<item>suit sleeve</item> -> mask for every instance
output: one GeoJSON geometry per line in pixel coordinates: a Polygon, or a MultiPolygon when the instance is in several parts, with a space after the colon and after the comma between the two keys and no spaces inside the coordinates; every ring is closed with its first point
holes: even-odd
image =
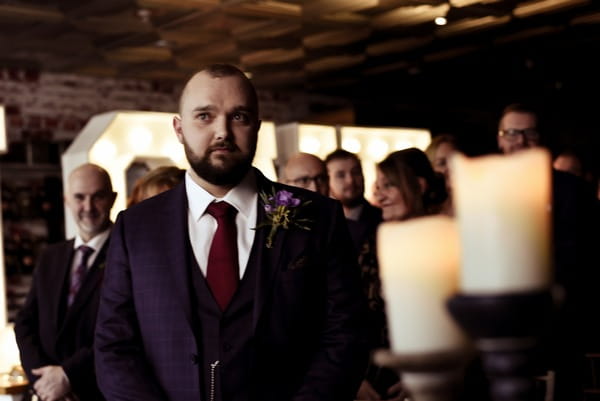
{"type": "Polygon", "coordinates": [[[158,384],[146,359],[139,328],[132,292],[132,281],[125,236],[125,225],[123,214],[120,214],[115,224],[111,238],[107,258],[106,270],[101,295],[95,335],[95,360],[98,384],[107,401],[116,400],[140,400],[151,401],[168,399],[158,384]]]}
{"type": "Polygon", "coordinates": [[[41,257],[37,264],[35,269],[31,288],[24,305],[18,314],[15,323],[15,334],[17,343],[19,348],[21,361],[30,383],[34,383],[39,377],[32,374],[30,370],[51,364],[55,364],[48,355],[44,353],[40,338],[38,295],[38,289],[40,278],[40,272],[43,267],[45,258],[41,257]]]}
{"type": "Polygon", "coordinates": [[[81,347],[72,356],[62,362],[61,365],[68,378],[73,392],[79,394],[86,391],[86,387],[88,387],[91,380],[95,380],[94,371],[94,355],[92,347],[81,347]]]}
{"type": "Polygon", "coordinates": [[[313,358],[303,383],[293,399],[295,401],[313,401],[324,400],[345,401],[354,400],[358,387],[364,375],[368,360],[368,352],[365,327],[366,303],[360,285],[360,275],[355,253],[351,251],[353,247],[340,204],[336,201],[336,210],[328,210],[329,220],[327,242],[323,247],[327,261],[326,266],[326,317],[318,348],[313,358]]]}

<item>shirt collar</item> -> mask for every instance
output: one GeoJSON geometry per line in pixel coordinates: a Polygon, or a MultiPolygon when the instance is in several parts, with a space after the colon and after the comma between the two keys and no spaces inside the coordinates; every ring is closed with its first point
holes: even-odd
{"type": "Polygon", "coordinates": [[[360,216],[364,207],[363,203],[360,204],[347,210],[346,219],[357,221],[360,219],[360,216]]]}
{"type": "Polygon", "coordinates": [[[102,247],[108,238],[110,231],[112,227],[112,223],[107,229],[100,233],[95,236],[87,242],[84,241],[79,234],[76,235],[74,243],[74,249],[80,248],[78,246],[84,245],[88,246],[94,249],[94,251],[99,251],[102,247]]]}
{"type": "Polygon", "coordinates": [[[257,199],[257,191],[256,176],[251,168],[240,183],[233,188],[222,198],[216,198],[199,185],[193,180],[189,171],[185,174],[185,180],[186,192],[188,200],[188,206],[194,221],[198,221],[204,214],[208,205],[214,201],[226,201],[237,209],[238,213],[242,214],[247,220],[253,215],[253,210],[256,206],[256,202],[248,200],[257,199]]]}

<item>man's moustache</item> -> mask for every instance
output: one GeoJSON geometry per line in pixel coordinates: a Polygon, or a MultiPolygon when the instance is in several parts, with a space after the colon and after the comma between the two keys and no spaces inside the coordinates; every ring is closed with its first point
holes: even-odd
{"type": "Polygon", "coordinates": [[[229,142],[221,142],[216,144],[212,145],[208,148],[208,151],[212,153],[213,151],[220,150],[236,151],[240,149],[233,143],[229,142]]]}

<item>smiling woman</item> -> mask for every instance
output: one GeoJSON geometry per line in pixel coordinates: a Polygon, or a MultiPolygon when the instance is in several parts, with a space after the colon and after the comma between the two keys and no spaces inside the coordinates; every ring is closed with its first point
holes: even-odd
{"type": "Polygon", "coordinates": [[[377,178],[375,188],[375,197],[382,211],[384,221],[399,220],[404,220],[415,217],[436,213],[440,211],[442,203],[447,197],[443,178],[434,172],[431,165],[424,152],[416,148],[411,148],[393,152],[377,165],[377,178]]]}

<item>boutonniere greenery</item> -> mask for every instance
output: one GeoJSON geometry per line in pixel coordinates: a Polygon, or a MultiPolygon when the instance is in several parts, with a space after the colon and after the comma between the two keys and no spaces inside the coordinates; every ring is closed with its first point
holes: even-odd
{"type": "Polygon", "coordinates": [[[284,190],[277,191],[273,188],[270,194],[263,192],[260,193],[260,197],[266,216],[266,220],[262,222],[255,228],[269,227],[269,232],[267,236],[266,248],[272,248],[274,238],[279,228],[288,230],[291,226],[306,230],[311,230],[308,224],[312,222],[310,219],[303,218],[299,218],[298,214],[303,207],[312,202],[310,201],[301,202],[300,198],[295,198],[291,192],[284,190]]]}

